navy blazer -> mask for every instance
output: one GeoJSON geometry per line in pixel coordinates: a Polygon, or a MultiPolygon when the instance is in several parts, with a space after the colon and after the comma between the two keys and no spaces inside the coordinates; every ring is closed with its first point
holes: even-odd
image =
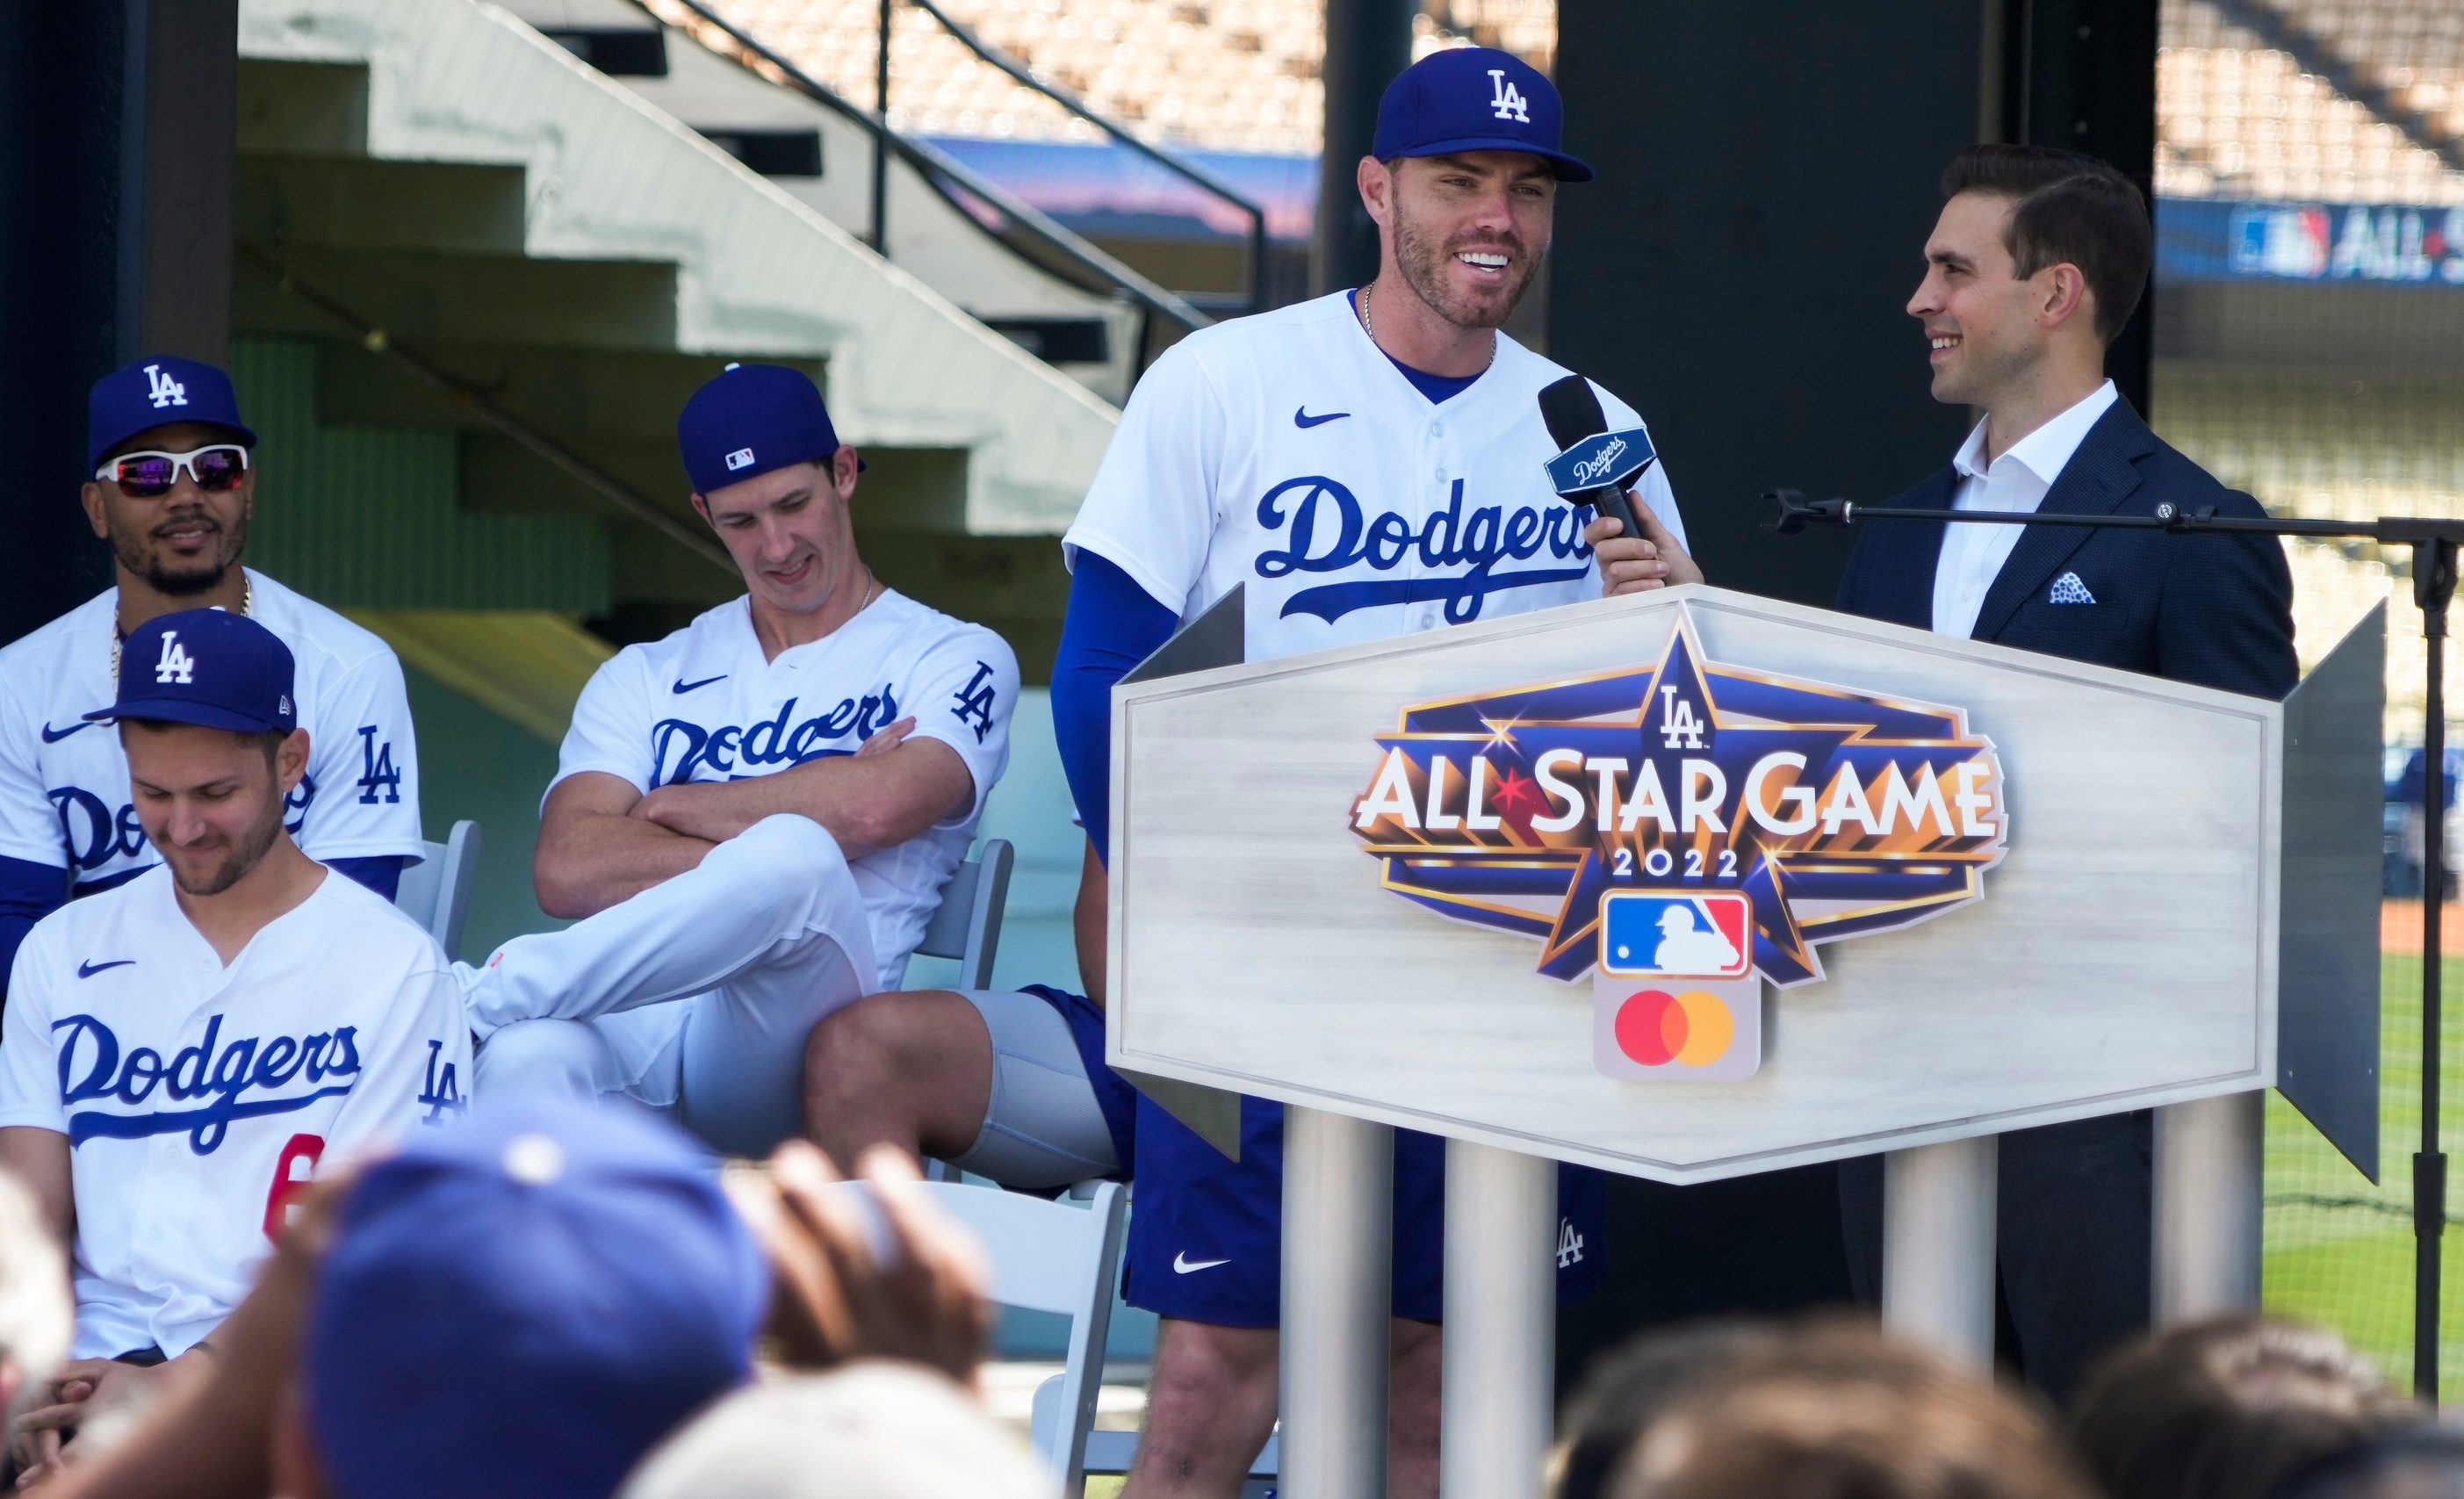
{"type": "MultiPolygon", "coordinates": [[[[2298,681],[2289,571],[2279,540],[2270,536],[2027,526],[1982,601],[1972,638],[2247,694],[2281,699],[2298,681]],[[2051,590],[2064,573],[2074,574],[2096,602],[2055,604],[2051,590]]],[[[2228,488],[2153,433],[2125,402],[2117,401],[2091,428],[2038,508],[2044,514],[2151,514],[2160,501],[2189,508],[2213,505],[2224,516],[2264,517],[2254,497],[2228,488]]],[[[1839,588],[1838,607],[1845,612],[1930,629],[1936,569],[1947,523],[1885,518],[1863,523],[1839,588]]],[[[1958,474],[1947,466],[1889,504],[1947,512],[1957,492],[1958,474]]]]}

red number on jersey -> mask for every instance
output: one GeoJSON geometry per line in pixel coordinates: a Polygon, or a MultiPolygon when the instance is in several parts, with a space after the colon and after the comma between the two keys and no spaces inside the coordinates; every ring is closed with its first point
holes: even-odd
{"type": "Polygon", "coordinates": [[[297,1134],[288,1140],[279,1154],[271,1184],[262,1229],[269,1240],[276,1240],[288,1222],[289,1210],[295,1199],[307,1187],[326,1145],[322,1137],[309,1134],[297,1134]]]}

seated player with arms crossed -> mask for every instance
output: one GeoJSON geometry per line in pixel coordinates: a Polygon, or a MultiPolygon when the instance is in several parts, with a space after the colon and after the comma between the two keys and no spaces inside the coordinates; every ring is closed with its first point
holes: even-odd
{"type": "Polygon", "coordinates": [[[139,818],[164,864],[45,916],[18,948],[0,1040],[0,1165],[29,1185],[74,1252],[75,1355],[12,1431],[21,1466],[57,1461],[62,1430],[145,1393],[169,1368],[210,1354],[207,1340],[246,1293],[292,1199],[322,1160],[464,1111],[471,1050],[454,977],[432,938],[381,897],[304,855],[284,827],[286,804],[317,754],[310,732],[298,726],[292,653],[267,628],[241,615],[209,608],[157,616],[129,636],[115,704],[77,720],[119,725],[139,818]]]}
{"type": "Polygon", "coordinates": [[[838,440],[818,389],[799,370],[733,365],[693,394],[677,425],[694,506],[732,554],[749,592],[662,640],[619,651],[583,690],[544,807],[534,872],[542,908],[577,925],[513,940],[465,981],[483,1090],[627,1095],[673,1114],[719,1150],[755,1156],[802,1132],[803,1056],[813,1025],[841,1004],[897,984],[1005,762],[1019,680],[1013,653],[993,631],[941,614],[885,587],[857,554],[850,510],[863,462],[838,440]]]}
{"type": "MultiPolygon", "coordinates": [[[[1539,391],[1568,373],[1501,332],[1550,242],[1557,184],[1592,175],[1561,147],[1562,104],[1547,78],[1503,52],[1463,48],[1421,58],[1388,89],[1357,186],[1380,234],[1381,267],[1370,286],[1201,330],[1169,350],[1140,381],[1064,548],[1074,574],[1052,695],[1061,754],[1095,854],[1108,855],[1110,688],[1177,628],[1243,583],[1246,660],[1254,661],[1700,579],[1662,465],[1647,469],[1631,496],[1645,536],[1623,537],[1616,519],[1586,519],[1556,497],[1543,469],[1555,448],[1538,408],[1539,391]]],[[[1126,1494],[1237,1495],[1277,1416],[1282,1109],[1246,1099],[1237,1163],[1147,1100],[1134,1104],[1136,1201],[1127,1251],[1124,1298],[1162,1315],[1147,1426],[1126,1494]]],[[[904,1007],[868,1000],[816,1031],[816,1100],[864,1088],[876,1101],[875,1137],[964,1149],[973,1114],[988,1134],[1011,1120],[1012,1032],[950,1024],[932,1034],[904,1007]]],[[[1434,1494],[1441,1365],[1442,1142],[1406,1131],[1396,1136],[1391,1494],[1434,1494]]],[[[1582,1295],[1600,1273],[1601,1179],[1571,1168],[1561,1174],[1555,1269],[1561,1297],[1582,1295]]],[[[1077,1069],[1047,1066],[1037,1108],[1097,1116],[1117,1085],[1076,1004],[1046,1001],[1081,1041],[1077,1069]]],[[[1633,408],[1598,391],[1614,428],[1641,427],[1633,408]]],[[[1080,906],[1101,908],[1102,870],[1093,866],[1080,906]]]]}
{"type": "Polygon", "coordinates": [[[89,451],[97,471],[80,495],[90,525],[114,552],[115,586],[0,650],[0,974],[33,922],[69,900],[125,881],[159,862],[128,796],[129,773],[118,738],[79,716],[114,692],[113,664],[132,630],[173,610],[216,606],[256,618],[289,647],[296,664],[297,718],[310,732],[313,758],[286,807],[286,827],[308,853],[390,900],[402,867],[422,857],[416,756],[402,671],[390,650],[372,633],[241,563],[254,507],[256,437],[243,422],[228,376],[209,364],[161,355],[106,374],[90,391],[89,451]]]}

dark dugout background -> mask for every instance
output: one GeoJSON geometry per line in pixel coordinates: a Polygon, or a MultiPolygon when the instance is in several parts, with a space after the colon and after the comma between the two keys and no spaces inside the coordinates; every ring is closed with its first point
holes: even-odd
{"type": "MultiPolygon", "coordinates": [[[[1903,0],[1845,6],[1810,0],[1735,0],[1715,6],[1654,0],[1560,0],[1556,78],[1567,99],[1569,147],[1599,169],[1599,181],[1561,192],[1550,288],[1549,354],[1621,394],[1644,415],[1671,476],[1697,555],[1715,584],[1827,606],[1851,539],[1840,531],[1783,540],[1763,534],[1761,492],[1781,486],[1880,503],[1946,464],[1969,425],[1969,412],[1932,402],[1922,333],[1903,309],[1922,274],[1922,246],[1939,209],[1939,172],[1958,148],[1980,139],[2043,142],[2101,155],[2147,187],[2154,158],[2155,0],[1903,0]]],[[[1833,1170],[1819,1166],[1683,1189],[1614,1178],[1609,1209],[1614,1271],[1606,1290],[1560,1318],[1561,1377],[1642,1324],[1723,1312],[1786,1310],[1847,1297],[1833,1170]]],[[[2144,304],[2108,363],[2125,397],[2146,412],[2148,312],[2144,304]]]]}

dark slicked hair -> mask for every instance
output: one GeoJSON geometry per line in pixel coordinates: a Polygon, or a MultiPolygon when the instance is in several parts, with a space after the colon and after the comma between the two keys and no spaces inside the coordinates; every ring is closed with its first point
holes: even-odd
{"type": "Polygon", "coordinates": [[[1969,192],[2012,200],[2013,211],[2004,241],[2022,280],[2055,264],[2077,266],[2095,298],[2095,329],[2101,341],[2109,345],[2138,306],[2148,278],[2153,254],[2153,230],[2146,202],[2139,188],[2111,165],[2080,154],[2044,145],[1988,143],[1964,148],[1946,168],[1941,186],[1945,199],[1969,192]]]}

